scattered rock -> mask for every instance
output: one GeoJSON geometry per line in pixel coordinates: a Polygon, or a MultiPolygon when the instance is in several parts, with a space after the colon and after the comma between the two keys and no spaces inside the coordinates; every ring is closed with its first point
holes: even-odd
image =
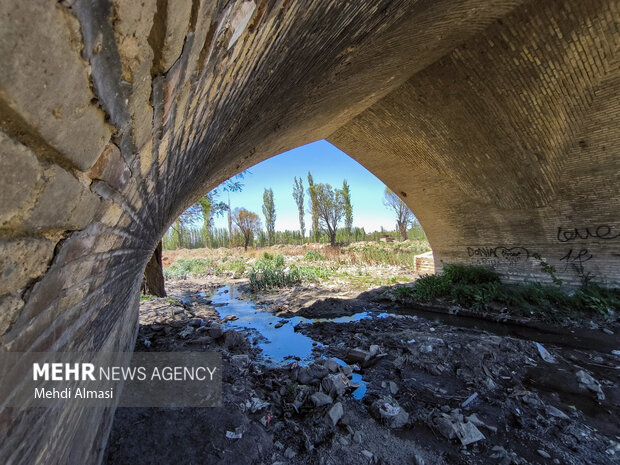
{"type": "Polygon", "coordinates": [[[596,394],[599,401],[605,400],[605,396],[602,390],[601,386],[598,381],[594,379],[591,375],[580,369],[576,374],[579,384],[583,387],[588,389],[596,394]]]}
{"type": "Polygon", "coordinates": [[[472,422],[466,421],[468,422],[463,421],[456,415],[452,416],[442,413],[434,418],[434,424],[442,435],[448,439],[458,438],[463,446],[485,439],[485,437],[472,422]]]}
{"type": "Polygon", "coordinates": [[[348,363],[353,364],[359,364],[363,366],[368,363],[371,357],[369,353],[361,349],[352,349],[348,352],[346,357],[348,363]]]}
{"type": "Polygon", "coordinates": [[[189,325],[188,325],[179,333],[179,337],[184,339],[186,338],[193,333],[194,333],[195,329],[193,326],[189,325]]]}
{"type": "Polygon", "coordinates": [[[297,455],[295,451],[294,451],[289,447],[284,451],[284,455],[287,459],[291,459],[293,458],[297,455]]]}
{"type": "Polygon", "coordinates": [[[207,334],[211,337],[215,339],[216,339],[222,336],[223,332],[223,330],[222,326],[218,323],[212,323],[208,329],[207,330],[207,334]]]}
{"type": "Polygon", "coordinates": [[[231,349],[241,347],[246,345],[246,340],[244,336],[240,333],[233,330],[229,330],[224,333],[222,337],[223,339],[223,344],[227,349],[231,349]]]}
{"type": "Polygon", "coordinates": [[[340,364],[336,361],[331,358],[325,360],[324,365],[330,372],[334,373],[338,372],[340,368],[340,364]]]}
{"type": "Polygon", "coordinates": [[[311,400],[315,407],[320,407],[324,405],[330,404],[334,401],[333,400],[330,396],[322,392],[317,392],[313,394],[312,393],[311,400]]]}
{"type": "Polygon", "coordinates": [[[537,450],[537,451],[539,455],[547,459],[550,459],[551,457],[551,455],[544,450],[540,449],[537,450]]]}
{"type": "Polygon", "coordinates": [[[321,383],[322,388],[324,392],[328,393],[332,398],[336,398],[344,394],[347,388],[348,380],[341,374],[330,374],[323,379],[321,383]]]}
{"type": "Polygon", "coordinates": [[[372,403],[369,409],[370,412],[373,417],[390,428],[401,428],[409,421],[409,414],[403,410],[397,402],[390,397],[384,397],[376,400],[372,403]]]}
{"type": "Polygon", "coordinates": [[[237,354],[239,355],[234,355],[231,357],[231,361],[232,361],[234,365],[240,368],[246,367],[249,364],[250,360],[249,356],[246,354],[237,354]]]}
{"type": "Polygon", "coordinates": [[[339,401],[337,403],[333,405],[327,413],[327,416],[333,426],[335,426],[342,417],[344,413],[344,410],[342,405],[339,401]]]}

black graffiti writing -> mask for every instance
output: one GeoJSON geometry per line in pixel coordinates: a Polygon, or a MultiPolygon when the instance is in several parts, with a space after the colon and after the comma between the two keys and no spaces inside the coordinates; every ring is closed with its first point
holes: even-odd
{"type": "Polygon", "coordinates": [[[569,265],[578,266],[576,267],[582,268],[583,263],[587,262],[593,258],[593,255],[588,252],[588,249],[583,248],[577,251],[573,249],[569,249],[567,253],[562,257],[561,256],[560,261],[564,261],[566,265],[565,270],[567,269],[569,265]]]}
{"type": "Polygon", "coordinates": [[[578,240],[586,240],[590,238],[605,240],[612,240],[620,237],[620,232],[614,231],[613,227],[608,225],[601,225],[594,227],[594,226],[583,228],[573,228],[565,229],[558,226],[557,237],[558,242],[568,242],[578,240]]]}
{"type": "Polygon", "coordinates": [[[467,247],[468,256],[481,263],[493,262],[493,264],[499,264],[502,262],[507,262],[512,264],[529,259],[529,251],[525,247],[517,246],[513,247],[497,246],[495,247],[467,247]]]}
{"type": "Polygon", "coordinates": [[[469,247],[467,248],[469,257],[497,257],[495,248],[487,247],[483,247],[475,248],[469,247]]]}

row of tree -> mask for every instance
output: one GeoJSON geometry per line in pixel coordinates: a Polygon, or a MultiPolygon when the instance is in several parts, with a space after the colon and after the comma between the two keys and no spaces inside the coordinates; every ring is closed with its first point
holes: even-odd
{"type": "MultiPolygon", "coordinates": [[[[244,208],[230,209],[230,200],[226,203],[218,199],[224,193],[228,194],[242,189],[242,174],[207,194],[180,216],[163,239],[164,249],[204,247],[217,247],[242,245],[247,249],[251,242],[259,246],[281,244],[303,243],[306,239],[305,210],[305,196],[308,195],[308,212],[311,216],[312,223],[308,236],[314,242],[328,242],[332,245],[363,240],[375,240],[378,233],[368,236],[362,228],[353,228],[353,209],[349,184],[345,179],[341,188],[334,188],[326,183],[315,183],[312,174],[307,172],[308,190],[304,189],[303,178],[294,177],[292,195],[298,208],[299,231],[275,231],[276,210],[272,188],[264,188],[262,210],[265,226],[264,230],[259,215],[244,208]],[[214,217],[228,212],[228,229],[213,227],[214,217]],[[202,223],[201,227],[195,226],[202,223]]],[[[403,241],[407,239],[412,228],[414,238],[422,239],[424,235],[412,212],[396,194],[386,188],[384,196],[384,204],[395,213],[397,229],[403,241]]]]}

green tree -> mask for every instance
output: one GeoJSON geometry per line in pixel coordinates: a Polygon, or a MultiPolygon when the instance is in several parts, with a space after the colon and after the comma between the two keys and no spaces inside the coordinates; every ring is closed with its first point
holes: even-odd
{"type": "Polygon", "coordinates": [[[255,212],[251,212],[244,208],[236,208],[232,214],[232,220],[243,236],[244,240],[244,250],[247,251],[247,248],[250,242],[253,238],[254,233],[260,230],[261,226],[261,222],[259,217],[255,212]]]}
{"type": "Polygon", "coordinates": [[[415,221],[415,217],[411,211],[403,201],[392,191],[387,186],[384,193],[384,205],[394,212],[396,219],[397,227],[403,241],[407,239],[407,231],[410,225],[413,225],[415,221]]]}
{"type": "Polygon", "coordinates": [[[345,229],[347,238],[347,242],[351,242],[350,241],[351,232],[353,224],[353,213],[352,208],[350,191],[350,187],[345,179],[343,182],[342,193],[343,203],[345,222],[345,229]]]}
{"type": "Polygon", "coordinates": [[[297,205],[298,209],[299,220],[301,236],[301,242],[303,245],[304,239],[305,230],[304,213],[304,194],[303,181],[301,177],[299,178],[295,177],[294,179],[293,196],[297,205]]]}
{"type": "Polygon", "coordinates": [[[273,195],[273,191],[271,188],[267,189],[265,187],[263,197],[263,203],[262,210],[265,217],[265,226],[267,231],[268,239],[268,245],[270,246],[273,244],[275,235],[275,223],[276,215],[273,195]]]}
{"type": "Polygon", "coordinates": [[[338,225],[344,214],[344,201],[342,189],[334,189],[328,184],[314,184],[310,187],[311,197],[314,196],[313,204],[316,208],[319,226],[323,229],[328,236],[332,246],[335,246],[336,240],[336,236],[338,225]]]}
{"type": "Polygon", "coordinates": [[[316,204],[316,195],[314,194],[313,187],[314,185],[313,178],[310,172],[308,172],[308,192],[310,200],[310,212],[312,216],[312,233],[314,237],[314,242],[319,242],[319,217],[318,210],[316,204]]]}

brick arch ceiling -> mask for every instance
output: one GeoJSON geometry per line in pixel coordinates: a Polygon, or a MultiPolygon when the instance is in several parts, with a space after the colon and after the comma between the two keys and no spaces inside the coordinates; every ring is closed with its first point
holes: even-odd
{"type": "MultiPolygon", "coordinates": [[[[139,277],[159,238],[178,214],[204,192],[236,173],[275,154],[324,137],[366,166],[406,201],[424,224],[439,264],[450,261],[493,265],[507,280],[546,279],[534,254],[541,254],[567,283],[579,283],[579,265],[605,284],[620,285],[620,169],[619,38],[617,1],[424,0],[413,1],[167,0],[74,0],[0,3],[0,176],[4,192],[0,198],[0,341],[3,351],[87,350],[130,350],[136,334],[139,277]]],[[[37,463],[37,457],[58,457],[58,463],[91,463],[100,459],[113,414],[107,410],[48,412],[10,410],[0,405],[0,463],[37,463]]]]}

